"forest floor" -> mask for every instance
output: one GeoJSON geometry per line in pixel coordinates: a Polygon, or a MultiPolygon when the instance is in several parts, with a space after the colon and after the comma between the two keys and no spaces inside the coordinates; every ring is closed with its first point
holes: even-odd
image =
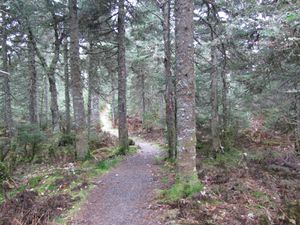
{"type": "MultiPolygon", "coordinates": [[[[216,160],[210,157],[210,145],[206,135],[202,134],[198,135],[199,142],[197,148],[197,162],[198,176],[203,188],[192,195],[186,196],[176,190],[175,175],[175,164],[164,160],[164,131],[158,127],[151,126],[146,129],[142,127],[139,118],[128,118],[129,129],[131,136],[135,136],[136,147],[131,147],[131,154],[124,157],[118,156],[114,147],[115,138],[104,132],[101,136],[105,143],[101,140],[95,151],[92,151],[91,160],[70,163],[68,158],[64,159],[57,155],[58,164],[25,164],[17,169],[6,201],[0,196],[0,225],[15,224],[46,224],[91,225],[95,224],[114,225],[122,224],[139,225],[208,225],[240,225],[267,225],[271,224],[284,225],[288,224],[295,225],[300,224],[300,159],[294,150],[289,136],[275,132],[268,132],[256,129],[240,132],[235,138],[231,149],[219,154],[216,160]]],[[[116,130],[111,127],[108,115],[109,109],[105,109],[107,113],[102,113],[101,121],[106,131],[117,136],[116,130]]]]}
{"type": "Polygon", "coordinates": [[[191,197],[167,202],[169,209],[174,211],[175,215],[174,224],[205,225],[209,224],[216,225],[225,225],[229,224],[238,225],[274,225],[293,225],[300,224],[300,159],[286,136],[282,134],[268,133],[261,131],[257,131],[249,135],[249,132],[242,133],[237,136],[233,147],[223,153],[219,153],[216,159],[211,158],[209,153],[210,149],[210,145],[203,141],[198,147],[197,156],[197,167],[199,179],[203,185],[203,190],[195,194],[191,197]]]}

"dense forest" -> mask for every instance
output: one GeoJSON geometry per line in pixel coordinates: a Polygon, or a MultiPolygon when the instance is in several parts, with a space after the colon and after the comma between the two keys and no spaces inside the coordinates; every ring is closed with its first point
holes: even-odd
{"type": "Polygon", "coordinates": [[[98,185],[93,181],[125,160],[149,149],[141,140],[157,144],[161,150],[154,160],[160,187],[154,205],[165,213],[152,222],[102,222],[90,224],[239,224],[300,224],[300,17],[300,2],[295,0],[97,0],[0,0],[0,15],[1,58],[0,67],[0,189],[0,224],[88,224],[84,222],[76,223],[76,218],[70,209],[79,208],[92,188],[98,185]]]}

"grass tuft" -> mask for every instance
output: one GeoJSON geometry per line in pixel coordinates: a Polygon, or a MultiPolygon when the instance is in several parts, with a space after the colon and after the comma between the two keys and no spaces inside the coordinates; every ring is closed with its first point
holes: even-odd
{"type": "Polygon", "coordinates": [[[168,189],[160,192],[164,198],[168,201],[173,202],[178,201],[179,199],[192,197],[195,193],[197,193],[203,189],[203,184],[199,182],[195,183],[187,183],[179,181],[178,181],[168,189]]]}

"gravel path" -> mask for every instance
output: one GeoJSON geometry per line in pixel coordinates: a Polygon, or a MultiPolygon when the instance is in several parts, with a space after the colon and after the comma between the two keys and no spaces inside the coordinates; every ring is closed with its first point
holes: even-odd
{"type": "Polygon", "coordinates": [[[71,224],[74,225],[156,225],[163,224],[158,221],[161,214],[159,210],[150,209],[154,196],[154,190],[160,186],[157,178],[155,178],[155,172],[159,170],[159,166],[155,165],[155,155],[159,155],[159,150],[151,145],[141,141],[136,142],[141,148],[137,154],[129,156],[114,169],[100,178],[97,182],[99,185],[92,190],[89,194],[86,202],[82,207],[80,211],[75,217],[71,224]]]}

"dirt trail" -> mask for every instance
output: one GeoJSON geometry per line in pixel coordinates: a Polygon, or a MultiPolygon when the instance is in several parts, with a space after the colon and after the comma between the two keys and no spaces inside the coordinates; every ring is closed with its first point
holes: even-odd
{"type": "MultiPolygon", "coordinates": [[[[159,182],[154,173],[159,170],[159,166],[155,164],[155,156],[159,154],[159,150],[151,145],[142,141],[136,141],[136,144],[142,148],[135,155],[129,156],[114,169],[100,178],[96,183],[98,184],[89,194],[86,201],[79,212],[75,217],[71,224],[76,225],[150,225],[154,225],[163,224],[159,222],[160,212],[157,210],[149,209],[153,201],[155,189],[159,187],[159,182]]],[[[109,122],[105,118],[101,117],[102,122],[109,122]]],[[[105,127],[111,129],[107,124],[105,127]]]]}

